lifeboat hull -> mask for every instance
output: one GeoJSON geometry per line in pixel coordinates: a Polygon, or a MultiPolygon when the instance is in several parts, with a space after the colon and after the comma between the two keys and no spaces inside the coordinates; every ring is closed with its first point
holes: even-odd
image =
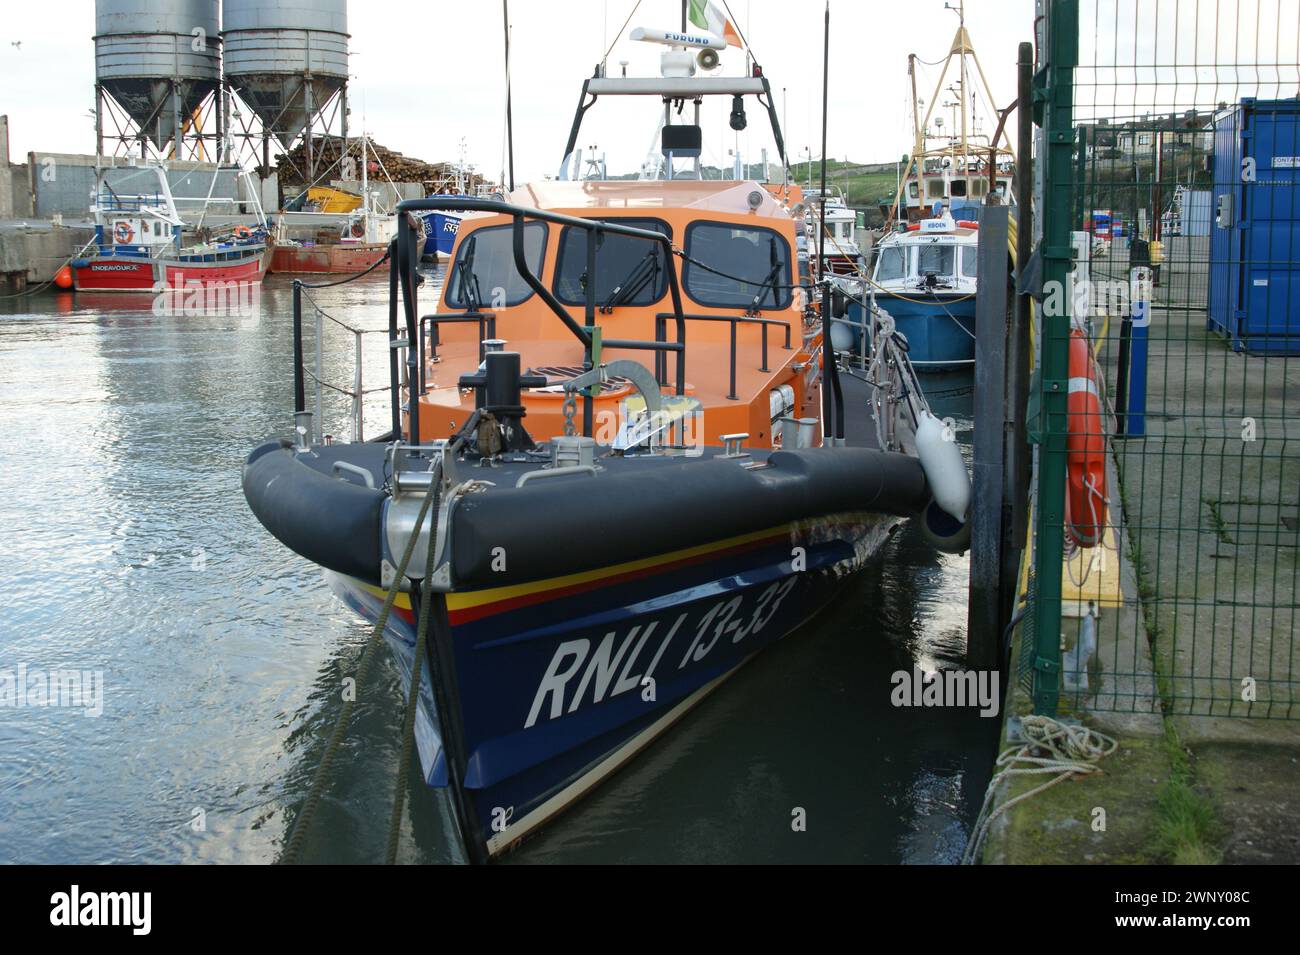
{"type": "MultiPolygon", "coordinates": [[[[930,494],[916,458],[860,448],[754,453],[753,468],[710,451],[703,459],[607,458],[596,476],[578,474],[516,485],[515,470],[539,469],[538,464],[492,468],[492,486],[443,501],[445,575],[431,597],[428,673],[434,685],[420,706],[417,739],[427,782],[450,787],[467,854],[477,862],[499,857],[611,775],[757,653],[812,618],[867,561],[903,517],[921,510],[930,494]]],[[[253,511],[282,542],[328,568],[331,585],[347,604],[373,620],[384,602],[378,567],[398,563],[383,529],[395,505],[385,492],[332,476],[338,459],[382,475],[382,447],[343,444],[302,453],[278,442],[255,451],[244,468],[244,490],[253,511]],[[334,515],[328,529],[318,520],[321,513],[334,515]]],[[[413,661],[421,592],[413,585],[399,595],[385,635],[408,671],[413,661]]]]}

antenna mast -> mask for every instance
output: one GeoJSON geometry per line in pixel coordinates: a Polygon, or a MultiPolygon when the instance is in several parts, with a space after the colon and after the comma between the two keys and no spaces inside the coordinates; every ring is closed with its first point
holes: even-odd
{"type": "Polygon", "coordinates": [[[508,11],[508,0],[503,0],[503,17],[506,93],[506,133],[508,172],[508,189],[513,192],[515,185],[513,157],[512,98],[510,64],[510,23],[508,11]]]}

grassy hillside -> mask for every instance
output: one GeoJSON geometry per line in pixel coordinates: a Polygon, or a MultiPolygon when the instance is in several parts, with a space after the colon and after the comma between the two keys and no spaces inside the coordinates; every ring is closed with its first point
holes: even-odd
{"type": "MultiPolygon", "coordinates": [[[[850,206],[867,210],[869,224],[878,219],[878,206],[892,202],[897,185],[895,163],[869,164],[833,159],[827,161],[827,183],[842,189],[850,206]]],[[[806,186],[809,181],[809,163],[805,161],[791,164],[791,179],[806,186]]],[[[730,169],[724,171],[712,166],[704,166],[701,171],[705,179],[731,178],[732,173],[730,169]]],[[[762,164],[756,163],[748,166],[745,171],[747,178],[762,179],[762,164]]],[[[820,163],[815,159],[811,164],[812,185],[817,186],[820,181],[820,163]]],[[[635,172],[621,175],[611,175],[610,179],[631,179],[636,177],[635,172]]],[[[770,163],[770,173],[775,178],[779,176],[779,165],[770,163]]]]}
{"type": "MultiPolygon", "coordinates": [[[[891,202],[896,188],[896,171],[894,163],[866,165],[849,161],[827,160],[827,183],[842,189],[850,205],[874,207],[882,202],[891,202]]],[[[802,184],[808,184],[809,164],[805,161],[792,167],[792,176],[802,184]]],[[[820,180],[820,164],[814,160],[811,165],[812,185],[817,186],[820,180]]]]}

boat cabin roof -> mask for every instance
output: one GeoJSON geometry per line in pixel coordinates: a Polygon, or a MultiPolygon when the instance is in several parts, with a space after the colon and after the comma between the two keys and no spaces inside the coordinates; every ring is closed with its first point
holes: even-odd
{"type": "Polygon", "coordinates": [[[950,230],[939,232],[929,232],[913,231],[889,233],[882,237],[879,244],[924,245],[937,243],[944,244],[974,245],[978,243],[978,234],[976,230],[963,227],[956,227],[950,230]]]}
{"type": "Polygon", "coordinates": [[[737,214],[752,213],[759,217],[789,217],[782,205],[760,184],[751,180],[593,180],[571,181],[547,180],[523,185],[508,196],[507,202],[548,211],[571,211],[581,216],[587,209],[689,209],[737,214]],[[757,193],[759,197],[757,206],[751,206],[751,197],[757,193]]]}

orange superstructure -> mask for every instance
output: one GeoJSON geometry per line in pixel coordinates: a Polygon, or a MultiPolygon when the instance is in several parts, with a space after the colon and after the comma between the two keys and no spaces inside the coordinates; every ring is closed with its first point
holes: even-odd
{"type": "MultiPolygon", "coordinates": [[[[771,447],[776,416],[816,416],[820,396],[810,364],[818,340],[805,340],[803,289],[797,287],[796,224],[785,201],[758,183],[742,181],[618,181],[538,182],[515,191],[506,200],[513,206],[664,232],[674,247],[673,261],[655,260],[654,243],[606,235],[597,247],[595,324],[599,341],[675,341],[676,333],[667,269],[677,269],[685,318],[684,393],[698,403],[703,445],[720,445],[725,434],[748,433],[750,446],[771,447]],[[625,273],[641,276],[640,290],[630,296],[617,285],[625,273]]],[[[427,442],[453,435],[475,410],[475,390],[460,387],[461,378],[478,370],[486,322],[454,320],[465,313],[491,316],[491,336],[523,356],[525,375],[544,376],[553,387],[525,390],[526,428],[537,441],[566,433],[562,381],[584,371],[584,347],[541,294],[528,287],[513,264],[513,217],[471,212],[462,221],[436,314],[443,319],[428,335],[419,416],[420,441],[427,442]]],[[[528,260],[538,280],[579,326],[587,327],[585,234],[571,226],[528,220],[528,260]]],[[[594,435],[607,438],[625,416],[625,403],[636,389],[614,379],[593,400],[594,435]]],[[[657,369],[665,396],[675,393],[677,354],[664,354],[658,362],[653,351],[612,346],[599,349],[598,364],[627,358],[657,369]]]]}

